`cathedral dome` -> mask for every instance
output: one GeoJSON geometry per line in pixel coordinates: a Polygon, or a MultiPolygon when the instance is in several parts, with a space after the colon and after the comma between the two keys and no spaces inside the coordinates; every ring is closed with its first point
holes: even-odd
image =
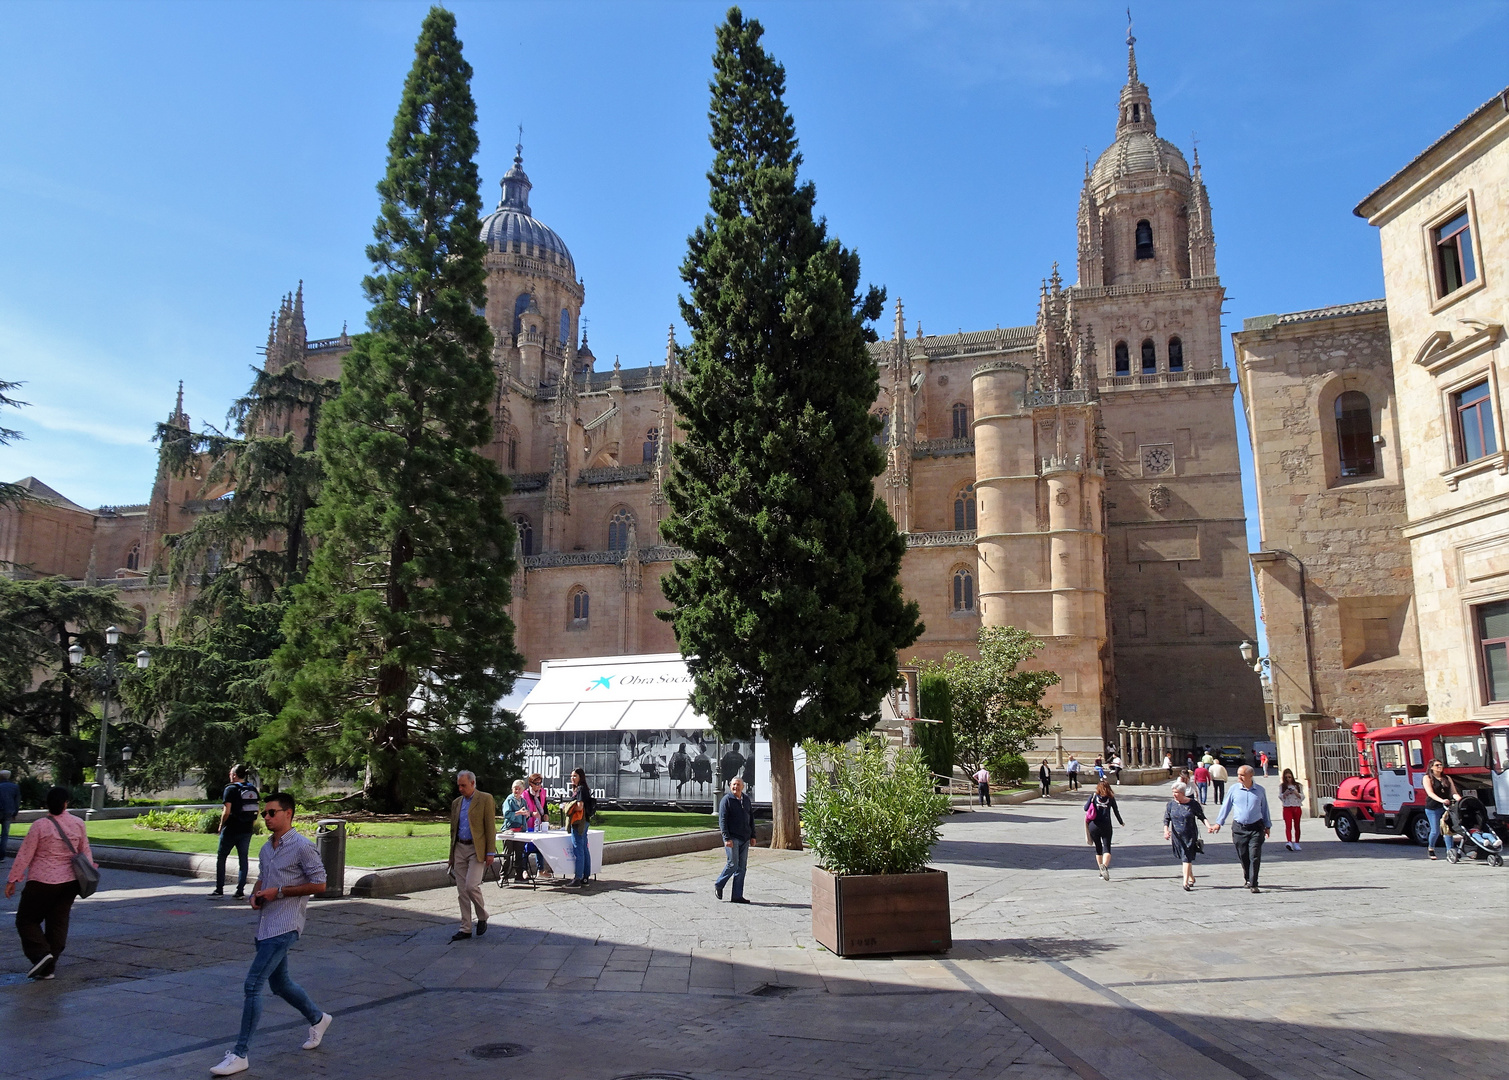
{"type": "Polygon", "coordinates": [[[1177,147],[1148,130],[1125,131],[1097,160],[1091,172],[1091,184],[1099,190],[1118,179],[1136,174],[1160,173],[1189,178],[1190,170],[1186,159],[1177,147]]]}
{"type": "Polygon", "coordinates": [[[532,185],[522,167],[522,146],[517,146],[513,166],[502,179],[503,196],[496,209],[482,220],[479,233],[490,251],[519,253],[553,261],[562,260],[568,268],[574,266],[570,251],[558,234],[541,222],[532,217],[528,199],[532,185]]]}

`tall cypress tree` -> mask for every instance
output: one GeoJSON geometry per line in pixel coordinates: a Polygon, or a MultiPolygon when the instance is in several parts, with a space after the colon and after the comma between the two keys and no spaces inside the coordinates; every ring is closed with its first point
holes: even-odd
{"type": "Polygon", "coordinates": [[[345,359],[340,392],[327,408],[319,438],[326,486],[309,525],[317,543],[310,569],[283,624],[287,642],[275,657],[288,702],[264,738],[303,748],[312,765],[350,765],[365,757],[367,801],[376,808],[398,810],[435,796],[440,767],[472,754],[493,760],[517,749],[517,729],[496,720],[492,710],[521,665],[508,615],[514,532],[504,512],[507,480],[477,451],[491,440],[492,336],[480,310],[485,301],[484,246],[479,236],[476,112],[453,14],[436,7],[426,16],[393,128],[374,243],[366,249],[375,271],[363,283],[370,304],[368,327],[345,359]]]}
{"type": "Polygon", "coordinates": [[[800,162],[793,122],[783,103],[784,69],[761,48],[762,27],[733,7],[717,34],[711,107],[710,212],[691,238],[682,274],[691,294],[680,306],[692,333],[684,381],[672,392],[686,436],[676,447],[668,495],[673,514],[663,534],[694,553],[662,580],[679,645],[695,678],[693,700],[723,737],[748,737],[757,726],[770,741],[775,847],[800,848],[791,746],[805,737],[842,742],[867,728],[897,674],[897,652],[921,636],[917,605],[903,599],[898,575],[905,545],[872,484],[885,465],[869,410],[878,393],[878,371],[867,349],[885,294],[872,287],[860,295],[860,258],[828,235],[824,221],[814,219],[815,188],[796,179],[800,162]]]}

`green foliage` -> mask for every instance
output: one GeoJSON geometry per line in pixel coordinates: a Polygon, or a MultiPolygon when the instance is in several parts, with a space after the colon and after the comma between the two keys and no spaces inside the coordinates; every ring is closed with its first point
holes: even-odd
{"type": "Polygon", "coordinates": [[[932,672],[918,677],[919,717],[938,722],[914,724],[913,731],[917,746],[932,773],[945,778],[952,778],[955,759],[955,751],[952,724],[952,707],[948,681],[941,673],[932,672]]]}
{"type": "Polygon", "coordinates": [[[68,648],[78,642],[86,651],[86,667],[105,650],[104,629],[113,623],[127,626],[132,617],[112,589],[70,586],[62,577],[19,581],[0,577],[0,760],[16,763],[17,776],[46,767],[57,784],[67,786],[83,782],[83,767],[96,761],[90,733],[98,734],[95,689],[68,660],[68,648]]]}
{"type": "Polygon", "coordinates": [[[1061,681],[1057,672],[1038,670],[1018,670],[1020,665],[1036,656],[1043,643],[1030,634],[1013,626],[981,628],[978,661],[951,650],[942,662],[924,661],[919,663],[921,678],[941,676],[949,686],[956,759],[967,775],[978,770],[983,764],[1012,755],[1023,755],[1041,737],[1050,733],[1051,712],[1040,701],[1047,688],[1061,681]]]}
{"type": "Polygon", "coordinates": [[[1010,753],[992,758],[986,767],[995,781],[999,783],[1013,786],[1022,784],[1029,776],[1029,767],[1025,758],[1019,754],[1010,753]]]}
{"type": "MultiPolygon", "coordinates": [[[[136,828],[147,830],[213,834],[218,831],[222,815],[220,810],[198,810],[183,808],[172,810],[155,810],[136,818],[134,824],[136,828]]],[[[261,831],[259,823],[254,831],[261,831]]]]}
{"type": "Polygon", "coordinates": [[[856,745],[823,744],[811,739],[802,744],[810,767],[829,774],[826,780],[817,774],[808,789],[802,815],[805,833],[822,866],[836,874],[903,874],[923,871],[940,834],[939,817],[948,810],[948,797],[935,792],[926,763],[915,749],[901,749],[893,757],[879,737],[867,736],[856,745]]]}
{"type": "Polygon", "coordinates": [[[680,304],[693,341],[680,357],[684,370],[668,389],[686,438],[674,445],[664,537],[693,553],[661,580],[679,645],[694,678],[692,700],[722,738],[748,738],[757,726],[771,739],[777,837],[795,833],[795,791],[789,782],[791,745],[809,737],[841,742],[868,728],[882,698],[895,683],[898,651],[921,635],[917,606],[904,600],[898,576],[905,545],[872,484],[885,465],[869,410],[879,390],[867,324],[882,313],[883,291],[859,292],[860,262],[814,218],[815,188],[796,179],[800,160],[792,118],[783,103],[784,70],[759,44],[763,28],[733,8],[718,30],[711,107],[710,212],[692,236],[681,273],[690,293],[680,304]]]}
{"type": "Polygon", "coordinates": [[[503,506],[508,482],[477,449],[490,443],[494,380],[491,331],[478,311],[485,302],[484,246],[479,237],[476,113],[453,14],[433,7],[424,21],[391,136],[374,243],[366,249],[375,271],[364,280],[370,332],[358,336],[344,362],[340,393],[325,409],[318,448],[325,475],[321,504],[310,515],[310,530],[319,538],[305,582],[295,586],[275,664],[285,707],[252,745],[253,757],[302,761],[331,770],[365,768],[365,797],[372,808],[393,811],[445,798],[442,771],[460,763],[481,773],[514,756],[521,739],[516,721],[493,713],[521,665],[508,615],[514,535],[503,506]]]}
{"type": "MultiPolygon", "coordinates": [[[[10,505],[16,505],[30,498],[29,491],[13,482],[0,481],[0,508],[10,505]]],[[[21,407],[28,404],[8,396],[6,392],[17,388],[22,384],[12,381],[0,380],[0,407],[21,407]]],[[[14,441],[25,437],[20,431],[0,425],[0,447],[14,441]]]]}

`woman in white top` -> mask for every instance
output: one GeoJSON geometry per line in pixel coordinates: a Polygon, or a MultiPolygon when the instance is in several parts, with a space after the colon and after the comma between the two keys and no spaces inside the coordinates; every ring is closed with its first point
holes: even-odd
{"type": "Polygon", "coordinates": [[[1282,773],[1279,794],[1285,828],[1286,850],[1300,851],[1300,835],[1302,811],[1304,800],[1303,788],[1298,784],[1292,770],[1285,768],[1282,773]]]}

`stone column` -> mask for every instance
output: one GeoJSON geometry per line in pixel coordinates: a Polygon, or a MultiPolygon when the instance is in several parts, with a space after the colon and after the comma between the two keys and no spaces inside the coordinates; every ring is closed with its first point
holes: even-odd
{"type": "Polygon", "coordinates": [[[1129,751],[1128,727],[1124,724],[1117,724],[1117,730],[1119,750],[1119,755],[1123,760],[1124,764],[1131,765],[1131,757],[1129,751]]]}

